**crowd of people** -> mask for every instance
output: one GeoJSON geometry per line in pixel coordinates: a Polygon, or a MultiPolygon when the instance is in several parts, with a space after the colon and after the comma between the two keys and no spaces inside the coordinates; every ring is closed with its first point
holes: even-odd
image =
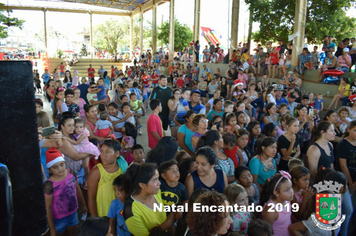
{"type": "MultiPolygon", "coordinates": [[[[261,59],[255,67],[233,58],[229,63],[227,71],[222,73],[217,69],[214,74],[205,64],[201,71],[197,63],[184,67],[183,63],[175,62],[169,67],[169,78],[158,70],[165,60],[159,52],[152,58],[144,56],[132,66],[121,70],[112,66],[110,73],[102,65],[97,71],[89,65],[87,77],[79,78],[76,71],[65,70],[61,67],[50,74],[47,69],[42,76],[34,70],[35,83],[37,90],[44,82],[43,93],[52,109],[51,117],[43,110],[44,100],[35,99],[37,116],[49,235],[74,235],[80,218],[91,217],[81,226],[80,235],[90,235],[87,221],[94,225],[105,225],[102,235],[262,235],[303,235],[305,231],[312,235],[355,235],[355,227],[348,222],[355,222],[356,192],[356,104],[356,81],[342,80],[338,93],[328,107],[324,107],[323,94],[301,93],[302,78],[299,72],[288,71],[289,67],[275,67],[267,62],[264,48],[258,48],[257,57],[261,59]],[[346,217],[340,228],[330,231],[318,228],[312,218],[315,213],[316,190],[313,186],[321,181],[335,181],[343,185],[339,192],[342,196],[341,210],[346,217]],[[235,206],[245,209],[240,211],[202,212],[194,210],[197,203],[206,206],[235,206]],[[260,81],[256,75],[267,72],[284,73],[279,83],[271,83],[268,76],[263,76],[260,81]],[[42,128],[49,127],[53,122],[57,131],[45,138],[41,136],[42,128]],[[147,133],[148,150],[137,142],[137,136],[147,133]],[[174,206],[184,206],[188,207],[182,212],[174,211],[174,206]],[[262,211],[246,210],[250,206],[261,206],[262,211]],[[280,210],[270,211],[269,206],[281,206],[280,210]],[[167,206],[166,210],[156,210],[161,204],[167,206]],[[142,117],[148,115],[147,122],[142,122],[142,117]],[[338,100],[343,101],[343,106],[339,108],[338,100]]],[[[283,49],[288,53],[288,49],[282,43],[277,53],[283,49]]],[[[270,57],[277,49],[271,48],[270,57]]]]}

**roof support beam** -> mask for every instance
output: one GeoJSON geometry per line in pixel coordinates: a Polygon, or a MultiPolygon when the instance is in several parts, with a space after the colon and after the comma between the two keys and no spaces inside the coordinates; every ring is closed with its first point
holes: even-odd
{"type": "Polygon", "coordinates": [[[109,15],[122,16],[131,16],[131,13],[127,12],[123,12],[103,11],[96,11],[80,9],[59,8],[55,8],[47,7],[46,8],[42,7],[20,6],[4,5],[0,5],[0,9],[3,10],[8,10],[6,9],[13,10],[26,10],[41,11],[45,10],[53,12],[58,12],[77,13],[86,13],[86,14],[90,12],[93,14],[109,15]]]}
{"type": "MultiPolygon", "coordinates": [[[[152,0],[150,1],[145,4],[144,4],[140,7],[138,7],[131,12],[132,16],[136,15],[137,14],[141,12],[139,11],[143,11],[143,12],[147,9],[148,9],[152,8],[153,2],[152,0]]],[[[156,5],[157,3],[160,4],[162,2],[171,2],[168,0],[163,0],[159,1],[159,2],[157,1],[156,5]]]]}

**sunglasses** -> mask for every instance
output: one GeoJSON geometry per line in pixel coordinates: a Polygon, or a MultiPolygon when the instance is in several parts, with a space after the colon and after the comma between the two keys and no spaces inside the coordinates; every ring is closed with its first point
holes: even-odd
{"type": "Polygon", "coordinates": [[[97,88],[97,86],[93,86],[95,87],[90,87],[93,88],[97,88]]]}

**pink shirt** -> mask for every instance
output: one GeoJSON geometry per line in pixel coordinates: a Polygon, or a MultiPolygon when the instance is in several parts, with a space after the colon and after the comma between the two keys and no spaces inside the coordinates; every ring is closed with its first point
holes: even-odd
{"type": "Polygon", "coordinates": [[[76,187],[77,179],[71,174],[68,168],[68,173],[66,177],[61,181],[57,182],[49,179],[47,180],[53,183],[53,192],[52,209],[53,219],[60,219],[70,215],[77,211],[78,207],[78,204],[76,192],[76,187]]]}
{"type": "Polygon", "coordinates": [[[243,88],[247,88],[247,84],[246,83],[248,79],[248,76],[244,73],[241,75],[239,72],[237,77],[238,79],[242,79],[243,83],[243,88]]]}
{"type": "Polygon", "coordinates": [[[160,117],[156,115],[152,114],[148,117],[147,123],[148,141],[148,146],[152,149],[156,146],[158,142],[154,137],[152,133],[156,131],[161,139],[163,136],[163,132],[162,123],[160,117]]]}
{"type": "MultiPolygon", "coordinates": [[[[291,205],[289,201],[285,201],[285,204],[283,205],[283,209],[280,213],[279,211],[279,216],[278,218],[273,224],[274,235],[280,235],[289,236],[288,226],[292,224],[291,219],[291,205]]],[[[272,210],[273,208],[276,212],[277,210],[275,209],[276,205],[277,204],[270,199],[266,202],[265,207],[269,208],[273,206],[272,210]],[[273,204],[269,206],[268,205],[269,203],[273,204]]],[[[279,208],[278,211],[280,210],[279,208]]]]}
{"type": "MultiPolygon", "coordinates": [[[[344,67],[348,67],[349,69],[349,67],[346,63],[346,61],[343,57],[342,55],[338,57],[338,59],[340,66],[344,67]]],[[[347,60],[351,62],[351,56],[348,55],[347,58],[347,60]]]]}

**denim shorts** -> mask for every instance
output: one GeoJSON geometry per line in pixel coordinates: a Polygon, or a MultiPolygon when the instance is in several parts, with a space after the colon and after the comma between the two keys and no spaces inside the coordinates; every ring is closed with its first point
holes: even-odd
{"type": "Polygon", "coordinates": [[[173,119],[169,119],[169,126],[172,127],[177,127],[177,125],[174,121],[173,119]]]}
{"type": "Polygon", "coordinates": [[[60,219],[53,219],[55,227],[56,230],[58,234],[59,234],[65,231],[66,228],[70,226],[74,226],[79,224],[77,211],[70,215],[60,219]]]}

